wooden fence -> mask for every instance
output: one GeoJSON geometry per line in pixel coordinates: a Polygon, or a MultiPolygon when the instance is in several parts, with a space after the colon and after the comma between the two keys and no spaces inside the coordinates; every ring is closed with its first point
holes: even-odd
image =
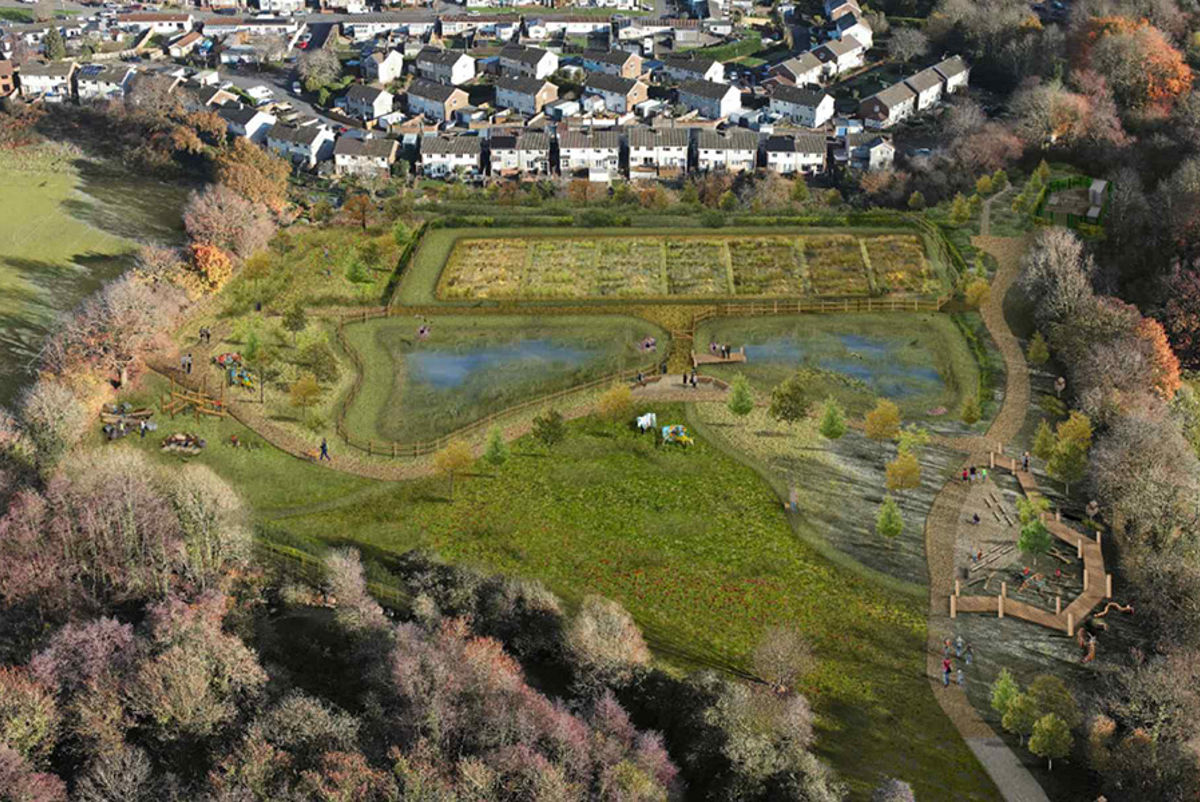
{"type": "Polygon", "coordinates": [[[921,311],[938,311],[948,301],[948,296],[942,296],[934,299],[924,298],[851,298],[839,300],[780,300],[776,301],[714,304],[712,308],[697,313],[693,318],[693,336],[695,324],[714,317],[725,316],[758,316],[786,314],[921,311]]]}

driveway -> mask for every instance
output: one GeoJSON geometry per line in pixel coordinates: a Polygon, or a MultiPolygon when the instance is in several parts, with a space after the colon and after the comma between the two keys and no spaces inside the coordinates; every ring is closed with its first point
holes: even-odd
{"type": "Polygon", "coordinates": [[[277,99],[286,100],[303,116],[315,117],[336,129],[343,125],[323,115],[310,103],[301,96],[293,94],[291,90],[291,83],[297,79],[294,71],[286,73],[269,71],[258,72],[252,67],[235,70],[227,65],[222,65],[219,70],[223,80],[228,80],[240,89],[247,90],[256,86],[265,86],[273,90],[277,99]]]}

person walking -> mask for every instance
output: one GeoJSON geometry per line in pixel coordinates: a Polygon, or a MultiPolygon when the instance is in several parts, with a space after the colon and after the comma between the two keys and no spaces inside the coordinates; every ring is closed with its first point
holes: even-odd
{"type": "Polygon", "coordinates": [[[1025,472],[1029,472],[1030,466],[1030,452],[1026,451],[1023,455],[1022,460],[1023,465],[1023,469],[1025,472]]]}
{"type": "Polygon", "coordinates": [[[323,437],[320,446],[320,452],[319,461],[323,460],[328,461],[332,461],[328,451],[328,447],[326,439],[323,437]]]}
{"type": "Polygon", "coordinates": [[[961,688],[965,688],[965,676],[963,668],[959,667],[956,672],[956,684],[961,688]]]}
{"type": "Polygon", "coordinates": [[[968,470],[965,466],[962,470],[962,481],[967,483],[968,479],[968,470]]]}
{"type": "Polygon", "coordinates": [[[191,353],[186,354],[186,372],[189,376],[192,371],[193,362],[193,358],[191,353]]]}
{"type": "Polygon", "coordinates": [[[147,421],[143,420],[139,422],[139,436],[144,439],[147,429],[147,421]]]}
{"type": "Polygon", "coordinates": [[[944,688],[949,686],[951,670],[951,662],[948,657],[943,659],[942,666],[943,684],[944,688]]]}
{"type": "Polygon", "coordinates": [[[964,659],[967,666],[972,665],[974,657],[973,654],[973,649],[970,643],[968,643],[965,650],[964,655],[964,659]]]}
{"type": "Polygon", "coordinates": [[[988,478],[988,471],[987,467],[983,467],[981,470],[982,477],[982,481],[986,482],[988,478]]]}
{"type": "Polygon", "coordinates": [[[954,644],[957,658],[962,658],[965,645],[965,643],[961,635],[956,637],[954,644]]]}
{"type": "Polygon", "coordinates": [[[970,480],[973,484],[977,477],[977,471],[976,466],[972,465],[969,469],[970,480]]]}

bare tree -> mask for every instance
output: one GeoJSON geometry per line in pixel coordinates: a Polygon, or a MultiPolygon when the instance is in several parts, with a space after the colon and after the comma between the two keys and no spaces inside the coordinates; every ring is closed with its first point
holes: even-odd
{"type": "Polygon", "coordinates": [[[765,632],[754,652],[753,659],[754,668],[760,678],[781,693],[792,690],[798,678],[812,671],[817,666],[811,647],[801,632],[795,626],[774,626],[765,632]]]}
{"type": "Polygon", "coordinates": [[[888,45],[888,50],[893,59],[903,62],[908,62],[927,53],[930,45],[928,36],[917,28],[904,27],[894,30],[891,34],[888,45]]]}

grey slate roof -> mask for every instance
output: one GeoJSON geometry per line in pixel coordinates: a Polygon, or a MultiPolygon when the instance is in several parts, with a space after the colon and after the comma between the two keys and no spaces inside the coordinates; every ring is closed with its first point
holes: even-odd
{"type": "Polygon", "coordinates": [[[399,144],[394,140],[381,138],[359,139],[355,137],[343,136],[338,138],[334,151],[334,155],[360,156],[372,158],[391,158],[399,144]]]}
{"type": "Polygon", "coordinates": [[[690,57],[685,55],[668,55],[662,59],[664,65],[672,69],[693,71],[698,74],[704,74],[717,62],[713,59],[705,57],[695,56],[690,57]]]}
{"type": "Polygon", "coordinates": [[[317,137],[321,129],[317,126],[294,126],[281,123],[277,123],[268,130],[268,138],[288,142],[299,145],[311,146],[317,137]]]}
{"type": "Polygon", "coordinates": [[[584,88],[623,95],[627,95],[636,86],[636,80],[614,76],[604,73],[588,73],[584,88]]]}
{"type": "Polygon", "coordinates": [[[550,147],[550,137],[548,133],[537,131],[533,131],[522,134],[518,136],[516,146],[518,150],[527,151],[549,151],[550,147]]]}
{"type": "Polygon", "coordinates": [[[546,54],[548,51],[540,48],[519,46],[520,45],[508,45],[501,49],[499,56],[503,59],[508,59],[517,61],[530,66],[536,66],[546,54]]]}
{"type": "Polygon", "coordinates": [[[442,50],[434,48],[424,48],[417,54],[417,59],[418,63],[424,62],[437,64],[448,67],[452,67],[465,54],[461,51],[447,50],[442,50]]]}
{"type": "Polygon", "coordinates": [[[681,95],[686,94],[714,100],[722,100],[732,88],[736,91],[736,87],[726,84],[709,81],[690,81],[681,85],[679,90],[681,95]]]}
{"type": "Polygon", "coordinates": [[[543,79],[538,79],[527,76],[502,76],[495,84],[496,88],[527,95],[536,95],[547,82],[543,79]]]}
{"type": "Polygon", "coordinates": [[[686,147],[689,142],[689,131],[682,128],[670,128],[652,129],[640,126],[630,128],[627,135],[630,147],[686,147]]]}
{"type": "Polygon", "coordinates": [[[904,83],[900,82],[893,85],[873,95],[865,100],[875,99],[883,103],[887,107],[892,108],[916,98],[916,93],[904,83]]]}
{"type": "Polygon", "coordinates": [[[407,94],[420,98],[440,103],[445,103],[455,91],[463,91],[453,86],[419,78],[412,81],[407,90],[407,94]]]}
{"type": "Polygon", "coordinates": [[[619,149],[620,143],[619,135],[614,131],[600,131],[594,132],[568,131],[559,135],[560,148],[576,149],[580,148],[601,149],[619,149]]]}
{"type": "Polygon", "coordinates": [[[827,94],[823,90],[784,85],[776,85],[770,93],[772,99],[776,99],[791,104],[815,108],[827,94]]]}
{"type": "Polygon", "coordinates": [[[35,76],[60,77],[64,78],[69,76],[74,66],[74,61],[59,61],[46,63],[33,61],[21,63],[21,74],[27,76],[31,75],[35,76]]]}
{"type": "Polygon", "coordinates": [[[768,138],[765,149],[769,152],[825,153],[826,149],[826,140],[823,135],[815,134],[798,134],[785,136],[772,136],[768,138]]]}
{"type": "Polygon", "coordinates": [[[852,35],[849,35],[840,40],[831,40],[826,42],[814,50],[813,53],[823,50],[827,51],[836,57],[842,56],[864,47],[862,43],[852,35]]]}
{"type": "Polygon", "coordinates": [[[421,153],[442,154],[456,154],[477,155],[481,153],[481,146],[480,139],[474,136],[468,137],[462,136],[446,138],[429,136],[421,138],[420,149],[421,153]]]}
{"type": "Polygon", "coordinates": [[[618,66],[624,66],[634,54],[628,51],[622,50],[598,51],[600,50],[589,50],[582,53],[582,58],[587,61],[606,63],[618,66]]]}
{"type": "Polygon", "coordinates": [[[724,135],[716,132],[703,131],[698,134],[698,147],[702,149],[715,150],[757,150],[758,144],[758,136],[752,132],[746,131],[731,131],[724,135]]]}
{"type": "Polygon", "coordinates": [[[380,89],[362,84],[355,84],[350,87],[345,96],[349,102],[372,104],[381,96],[385,94],[385,90],[380,89]]]}
{"type": "Polygon", "coordinates": [[[778,64],[771,68],[772,72],[781,70],[785,70],[793,75],[802,75],[821,67],[821,61],[811,52],[805,52],[795,57],[790,58],[778,64]]]}
{"type": "Polygon", "coordinates": [[[939,86],[942,84],[942,79],[934,69],[928,68],[911,76],[903,81],[915,92],[920,93],[939,86]]]}
{"type": "Polygon", "coordinates": [[[956,55],[946,59],[931,68],[947,79],[967,71],[968,67],[962,58],[956,55]]]}
{"type": "Polygon", "coordinates": [[[240,104],[236,105],[231,104],[217,109],[217,114],[227,121],[239,125],[244,126],[248,124],[260,113],[258,109],[240,104]]]}

